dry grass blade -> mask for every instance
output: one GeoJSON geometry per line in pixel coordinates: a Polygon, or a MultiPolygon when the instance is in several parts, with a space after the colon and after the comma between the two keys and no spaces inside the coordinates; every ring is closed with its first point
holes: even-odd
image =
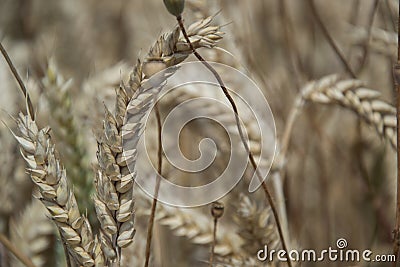
{"type": "Polygon", "coordinates": [[[381,93],[364,87],[364,83],[358,80],[351,79],[349,80],[341,80],[335,75],[331,75],[316,81],[311,82],[303,88],[302,95],[304,99],[312,102],[326,104],[338,104],[353,111],[370,125],[374,126],[379,135],[388,140],[394,149],[396,146],[396,109],[391,105],[379,99],[381,93]]]}
{"type": "Polygon", "coordinates": [[[51,216],[59,230],[62,238],[65,242],[64,246],[76,263],[85,266],[93,266],[95,262],[92,256],[93,242],[93,238],[90,226],[86,218],[80,214],[76,200],[67,180],[66,171],[59,161],[57,154],[50,135],[50,127],[39,129],[35,121],[29,116],[20,113],[16,121],[18,128],[18,133],[13,134],[19,143],[21,153],[28,166],[27,170],[30,175],[32,180],[38,188],[40,193],[40,200],[51,214],[51,216]]]}

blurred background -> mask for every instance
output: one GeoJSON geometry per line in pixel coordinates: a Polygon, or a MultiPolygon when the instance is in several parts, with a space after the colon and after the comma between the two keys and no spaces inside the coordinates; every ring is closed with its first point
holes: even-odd
{"type": "MultiPolygon", "coordinates": [[[[28,87],[38,114],[39,126],[50,125],[62,159],[72,180],[82,212],[86,212],[96,226],[91,199],[93,175],[92,167],[96,160],[96,143],[93,130],[101,127],[104,114],[104,102],[110,109],[114,107],[116,87],[129,76],[138,58],[143,58],[160,35],[173,29],[177,22],[166,10],[161,0],[136,1],[132,0],[57,0],[0,0],[0,38],[28,87]],[[59,77],[52,82],[53,75],[59,77]]],[[[307,82],[332,74],[350,77],[324,33],[312,6],[358,79],[382,94],[382,99],[393,105],[395,99],[392,69],[396,59],[398,1],[358,0],[315,1],[301,0],[187,0],[184,16],[186,25],[203,18],[216,14],[213,24],[223,25],[224,38],[217,46],[223,49],[199,51],[208,58],[234,66],[245,71],[264,92],[275,118],[277,137],[280,142],[296,97],[307,82]]],[[[283,196],[277,201],[286,212],[289,244],[293,248],[313,248],[319,250],[335,246],[337,238],[345,238],[352,249],[370,249],[375,253],[390,254],[392,250],[392,235],[395,213],[395,153],[391,146],[353,112],[340,107],[308,103],[295,121],[284,165],[278,172],[283,196]]],[[[0,231],[25,253],[36,260],[37,266],[63,266],[63,255],[56,232],[37,200],[30,196],[36,192],[24,170],[25,166],[13,136],[4,125],[0,123],[0,231]]],[[[246,184],[239,186],[224,199],[225,213],[220,223],[217,253],[222,266],[266,266],[256,260],[256,252],[266,243],[278,246],[273,220],[262,193],[248,194],[246,184]]],[[[179,210],[161,205],[155,230],[152,266],[207,266],[212,220],[209,207],[179,210]]],[[[14,125],[8,114],[15,116],[24,109],[25,102],[4,60],[0,60],[0,117],[12,130],[14,125]]],[[[142,266],[150,199],[137,191],[137,232],[134,244],[127,254],[126,266],[142,266]]],[[[185,151],[198,151],[196,140],[200,140],[209,133],[197,130],[205,127],[193,125],[193,129],[183,134],[185,151]]],[[[21,266],[0,244],[0,266],[21,266]]],[[[349,266],[329,262],[316,264],[303,262],[302,266],[349,266]]],[[[161,109],[165,112],[178,103],[168,98],[161,109]]],[[[352,266],[382,266],[361,263],[352,266]]],[[[214,130],[215,136],[225,136],[214,130]]]]}

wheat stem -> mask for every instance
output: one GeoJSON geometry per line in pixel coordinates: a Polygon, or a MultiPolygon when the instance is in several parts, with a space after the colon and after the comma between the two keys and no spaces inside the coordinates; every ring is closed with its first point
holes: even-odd
{"type": "Polygon", "coordinates": [[[157,200],[160,186],[162,170],[162,134],[161,130],[162,125],[160,111],[158,106],[156,103],[155,107],[155,111],[157,123],[158,145],[158,172],[156,180],[155,191],[152,204],[147,234],[145,258],[145,267],[148,267],[149,265],[151,249],[151,245],[153,233],[154,223],[156,211],[157,204],[157,200]]]}
{"type": "Polygon", "coordinates": [[[393,264],[394,267],[397,265],[399,252],[400,228],[400,126],[399,128],[400,120],[400,3],[399,1],[398,36],[398,48],[397,63],[394,68],[394,76],[396,84],[396,94],[397,102],[396,109],[397,115],[397,128],[396,126],[397,132],[397,190],[396,211],[396,219],[394,233],[394,248],[393,250],[396,260],[393,264]]]}
{"type": "Polygon", "coordinates": [[[214,218],[213,231],[213,240],[212,240],[210,256],[209,265],[211,267],[213,266],[213,262],[215,250],[216,240],[216,235],[218,220],[218,218],[214,218]]]}
{"type": "Polygon", "coordinates": [[[360,65],[359,66],[357,72],[361,71],[365,65],[367,57],[369,56],[369,43],[371,39],[372,27],[376,13],[378,9],[379,2],[378,0],[374,0],[373,7],[370,14],[369,14],[367,30],[367,37],[363,47],[363,52],[360,65]]]}
{"type": "Polygon", "coordinates": [[[328,42],[338,56],[342,64],[346,70],[351,76],[352,78],[356,78],[356,76],[349,63],[346,59],[343,53],[338,46],[326,27],[321,18],[319,14],[315,5],[314,0],[308,0],[309,4],[311,8],[312,13],[317,23],[321,29],[323,34],[328,41],[328,42]]]}
{"type": "Polygon", "coordinates": [[[10,69],[18,83],[21,90],[22,91],[27,102],[28,107],[29,111],[30,114],[29,114],[33,122],[35,119],[35,115],[33,106],[29,95],[27,92],[27,90],[19,74],[11,60],[7,52],[1,43],[0,41],[0,50],[8,65],[10,69]]]}
{"type": "Polygon", "coordinates": [[[0,243],[1,243],[18,259],[26,266],[29,267],[35,267],[35,266],[31,260],[14,246],[7,238],[7,237],[0,233],[0,243]]]}
{"type": "MultiPolygon", "coordinates": [[[[252,153],[244,136],[243,131],[241,125],[237,107],[233,99],[226,88],[222,79],[215,69],[197,52],[191,43],[189,38],[186,32],[181,16],[176,16],[177,20],[184,36],[193,53],[202,64],[214,75],[218,82],[223,92],[230,103],[235,114],[235,118],[237,127],[240,137],[250,161],[253,167],[258,178],[262,184],[262,187],[273,212],[282,245],[286,253],[288,253],[287,246],[284,237],[282,228],[278,214],[276,206],[267,186],[265,181],[263,181],[262,177],[258,170],[256,162],[252,153]]],[[[288,259],[288,266],[291,267],[292,265],[290,259],[288,259]]]]}

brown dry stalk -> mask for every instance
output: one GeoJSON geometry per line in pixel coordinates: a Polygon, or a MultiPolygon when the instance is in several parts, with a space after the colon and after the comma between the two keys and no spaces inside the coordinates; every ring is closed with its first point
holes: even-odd
{"type": "Polygon", "coordinates": [[[367,58],[369,55],[369,43],[371,39],[372,28],[375,16],[376,13],[378,9],[379,2],[378,0],[374,0],[373,6],[370,13],[368,18],[367,33],[367,37],[364,44],[363,43],[363,48],[362,52],[363,52],[361,59],[360,65],[358,67],[358,72],[360,72],[363,68],[364,67],[367,60],[367,58]]]}
{"type": "Polygon", "coordinates": [[[397,148],[396,146],[397,154],[397,189],[396,210],[396,217],[394,233],[394,244],[393,253],[395,256],[396,260],[393,264],[395,267],[398,261],[400,241],[400,125],[400,67],[400,1],[399,3],[398,27],[398,48],[397,63],[394,68],[394,74],[396,89],[396,101],[397,105],[396,106],[397,122],[396,127],[397,125],[397,148]]]}
{"type": "Polygon", "coordinates": [[[158,165],[157,169],[158,173],[156,179],[155,191],[152,204],[147,233],[145,259],[145,267],[149,265],[151,246],[153,231],[154,222],[156,211],[157,201],[160,185],[162,174],[162,133],[161,128],[162,126],[160,110],[159,111],[158,105],[155,105],[155,111],[157,124],[158,146],[158,165]]]}
{"type": "Polygon", "coordinates": [[[338,46],[333,38],[330,34],[327,28],[323,22],[319,14],[315,5],[314,0],[308,0],[313,15],[318,25],[321,29],[323,34],[328,41],[328,42],[338,56],[340,60],[346,71],[347,72],[349,73],[352,78],[356,78],[355,72],[352,69],[352,68],[349,63],[346,59],[343,53],[338,46]]]}
{"type": "Polygon", "coordinates": [[[218,219],[216,218],[214,218],[213,223],[213,240],[211,246],[210,254],[209,265],[211,267],[213,266],[215,250],[216,242],[216,237],[217,229],[218,219]]]}
{"type": "Polygon", "coordinates": [[[0,41],[0,50],[8,65],[13,75],[17,81],[22,92],[26,100],[29,111],[30,116],[33,121],[35,120],[35,115],[33,106],[31,100],[24,83],[23,82],[19,74],[11,60],[7,52],[1,43],[0,41]]]}
{"type": "Polygon", "coordinates": [[[213,202],[211,205],[211,214],[213,217],[213,239],[212,239],[210,255],[209,266],[212,267],[213,265],[215,251],[215,247],[217,242],[217,232],[218,220],[223,216],[224,212],[224,205],[220,202],[213,202]]]}
{"type": "Polygon", "coordinates": [[[0,233],[0,243],[1,243],[18,259],[26,266],[29,267],[35,267],[35,266],[31,260],[14,246],[4,235],[0,233]]]}
{"type": "MultiPolygon", "coordinates": [[[[226,88],[222,79],[217,72],[196,50],[192,44],[186,32],[181,16],[180,15],[176,17],[182,32],[193,53],[204,66],[214,75],[217,80],[219,84],[221,89],[230,103],[235,114],[235,118],[237,127],[242,143],[243,144],[252,166],[258,178],[261,183],[269,204],[273,212],[275,220],[278,230],[280,239],[284,250],[288,255],[288,249],[285,240],[277,209],[271,194],[265,181],[263,180],[258,168],[257,169],[257,164],[244,136],[242,126],[241,128],[240,119],[237,107],[233,99],[226,88]]],[[[288,261],[288,266],[291,267],[292,266],[290,258],[288,261]]]]}

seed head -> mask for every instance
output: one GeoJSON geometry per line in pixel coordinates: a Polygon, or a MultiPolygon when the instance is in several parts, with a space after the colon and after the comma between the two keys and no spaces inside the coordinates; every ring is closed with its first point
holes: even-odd
{"type": "Polygon", "coordinates": [[[184,9],[185,0],[163,0],[166,7],[169,12],[173,15],[177,17],[181,15],[184,9]]]}
{"type": "Polygon", "coordinates": [[[212,216],[216,219],[218,219],[223,216],[224,210],[224,205],[220,202],[213,202],[211,208],[211,212],[212,216]]]}

